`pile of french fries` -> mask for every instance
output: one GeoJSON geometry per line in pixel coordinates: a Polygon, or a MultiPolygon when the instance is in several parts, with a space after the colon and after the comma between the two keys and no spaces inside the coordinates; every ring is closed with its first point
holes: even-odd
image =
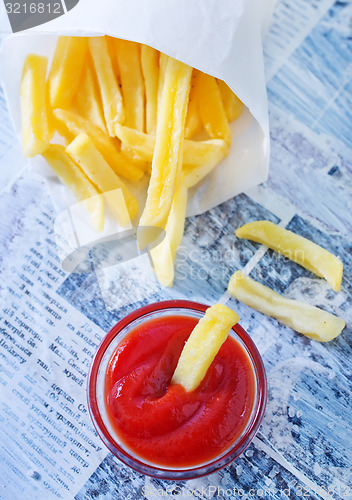
{"type": "Polygon", "coordinates": [[[59,37],[50,69],[46,57],[34,54],[28,55],[24,64],[21,83],[22,138],[24,157],[42,154],[62,181],[71,189],[78,200],[92,199],[88,205],[92,223],[97,230],[102,231],[104,226],[104,204],[100,194],[120,189],[124,197],[105,198],[121,225],[138,221],[137,238],[141,250],[153,243],[158,235],[165,231],[166,237],[150,251],[155,272],[161,284],[171,286],[174,279],[174,263],[176,251],[182,239],[187,202],[187,190],[200,182],[228,154],[231,143],[230,123],[241,115],[243,104],[225,83],[190,67],[148,46],[107,36],[97,37],[59,37]],[[144,176],[149,176],[145,206],[140,208],[132,188],[144,176]],[[65,145],[57,144],[55,132],[62,136],[65,145]]]}

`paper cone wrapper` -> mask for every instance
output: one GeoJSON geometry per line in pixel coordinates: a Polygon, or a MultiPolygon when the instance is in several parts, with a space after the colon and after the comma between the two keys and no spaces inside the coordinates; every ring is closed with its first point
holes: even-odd
{"type": "MultiPolygon", "coordinates": [[[[55,20],[4,39],[0,62],[2,80],[16,131],[20,140],[20,82],[23,63],[28,53],[35,53],[52,58],[58,35],[95,36],[108,35],[146,44],[195,68],[225,81],[246,106],[241,117],[232,124],[233,142],[229,155],[200,183],[190,190],[187,215],[200,214],[246,190],[266,180],[268,174],[269,156],[269,135],[267,101],[262,48],[262,25],[267,23],[267,14],[263,19],[262,6],[257,0],[170,0],[133,0],[129,1],[115,0],[100,2],[93,0],[81,0],[72,10],[55,20]]],[[[58,183],[53,172],[41,156],[30,159],[32,169],[45,176],[52,191],[53,200],[58,208],[75,202],[68,189],[58,183]]]]}

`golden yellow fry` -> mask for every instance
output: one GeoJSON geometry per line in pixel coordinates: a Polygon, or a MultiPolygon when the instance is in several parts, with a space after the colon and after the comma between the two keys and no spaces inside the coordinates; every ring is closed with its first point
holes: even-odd
{"type": "MultiPolygon", "coordinates": [[[[165,54],[161,52],[159,52],[159,78],[158,85],[157,106],[157,123],[159,119],[159,115],[161,108],[161,101],[164,88],[164,85],[165,73],[168,60],[168,56],[165,54]]],[[[151,167],[149,170],[149,174],[151,174],[151,167]]]]}
{"type": "Polygon", "coordinates": [[[233,310],[222,304],[216,304],[206,310],[204,315],[193,330],[184,347],[181,353],[176,369],[172,378],[172,383],[177,384],[181,384],[187,391],[191,391],[197,388],[203,379],[220,348],[227,338],[232,327],[239,321],[239,317],[233,310]]]}
{"type": "Polygon", "coordinates": [[[187,139],[191,137],[202,129],[202,122],[199,114],[198,107],[198,72],[195,70],[193,70],[192,75],[190,92],[189,99],[187,114],[186,118],[185,135],[187,139]]]}
{"type": "Polygon", "coordinates": [[[121,83],[120,80],[119,68],[118,67],[116,52],[116,47],[115,43],[116,39],[115,37],[105,36],[105,38],[107,42],[108,50],[114,74],[119,84],[121,83]]]}
{"type": "Polygon", "coordinates": [[[94,125],[98,127],[107,135],[107,132],[102,104],[97,81],[91,65],[87,60],[82,72],[82,75],[76,97],[77,110],[80,115],[94,125]]]}
{"type": "Polygon", "coordinates": [[[125,146],[125,144],[121,143],[120,148],[121,146],[121,152],[125,159],[131,163],[135,165],[135,167],[139,169],[139,172],[146,172],[151,163],[147,162],[132,149],[125,146]]]}
{"type": "MultiPolygon", "coordinates": [[[[144,131],[145,115],[145,91],[140,58],[140,45],[134,42],[119,39],[115,39],[115,52],[121,84],[121,88],[123,97],[125,116],[124,123],[133,128],[140,131],[144,131]]],[[[136,153],[122,144],[121,151],[125,157],[143,171],[147,170],[147,163],[139,157],[136,153]]]]}
{"type": "Polygon", "coordinates": [[[91,138],[95,146],[115,173],[133,181],[139,180],[145,173],[124,155],[120,152],[120,143],[116,138],[112,138],[105,134],[100,128],[76,114],[72,112],[60,109],[52,111],[56,121],[56,128],[61,135],[71,142],[79,133],[84,132],[91,138]]]}
{"type": "MultiPolygon", "coordinates": [[[[191,187],[205,176],[201,172],[209,171],[226,156],[229,149],[228,143],[220,139],[211,139],[213,140],[201,141],[184,140],[183,147],[183,164],[189,175],[189,182],[186,186],[191,187]],[[196,171],[192,170],[196,166],[201,167],[196,171]]],[[[117,136],[125,146],[134,151],[141,158],[149,162],[153,160],[154,149],[155,145],[155,136],[137,131],[116,123],[115,130],[117,136]]]]}
{"type": "Polygon", "coordinates": [[[93,227],[100,232],[104,229],[104,206],[102,198],[99,191],[75,162],[68,155],[63,146],[55,144],[50,144],[46,150],[42,154],[63,183],[70,189],[78,200],[85,200],[89,201],[87,207],[92,221],[93,227]]]}
{"type": "MultiPolygon", "coordinates": [[[[72,101],[67,111],[69,111],[85,119],[87,119],[88,118],[84,117],[80,110],[78,106],[78,97],[76,94],[76,96],[72,101]]],[[[54,130],[56,130],[57,126],[56,119],[55,121],[54,112],[57,110],[51,110],[52,118],[54,122],[54,130]]],[[[59,109],[63,109],[61,108],[56,108],[59,109]]]]}
{"type": "Polygon", "coordinates": [[[153,158],[155,143],[155,135],[147,134],[144,133],[129,127],[124,126],[120,124],[115,124],[115,131],[116,135],[121,142],[124,147],[134,152],[138,157],[152,163],[153,158]]]}
{"type": "Polygon", "coordinates": [[[59,36],[49,74],[48,80],[50,103],[52,108],[65,108],[69,106],[78,89],[81,73],[85,60],[85,56],[87,48],[87,39],[84,37],[73,37],[59,36]]]}
{"type": "Polygon", "coordinates": [[[182,171],[182,183],[188,188],[193,187],[206,177],[227,155],[229,151],[229,145],[226,141],[219,139],[215,139],[207,141],[201,141],[197,142],[193,141],[184,141],[188,144],[186,156],[186,147],[184,151],[184,165],[182,171]],[[193,158],[197,160],[198,164],[193,163],[193,165],[186,160],[193,158]]]}
{"type": "Polygon", "coordinates": [[[227,118],[230,123],[235,120],[241,115],[243,108],[243,103],[229,87],[225,82],[221,80],[217,80],[218,85],[220,90],[222,100],[227,118]]]}
{"type": "Polygon", "coordinates": [[[107,204],[122,226],[126,226],[132,229],[130,214],[129,216],[128,208],[125,201],[124,193],[120,188],[112,190],[103,193],[103,197],[107,204]]]}
{"type": "Polygon", "coordinates": [[[159,112],[161,108],[161,101],[163,93],[164,87],[165,74],[166,68],[168,61],[168,56],[163,53],[159,52],[159,79],[158,86],[157,107],[157,121],[158,119],[159,112]]]}
{"type": "Polygon", "coordinates": [[[210,162],[216,160],[220,161],[224,156],[228,152],[229,148],[228,144],[224,141],[219,139],[210,139],[212,140],[200,141],[184,140],[184,147],[183,162],[185,167],[190,166],[190,167],[197,166],[204,166],[205,163],[210,162]]]}
{"type": "Polygon", "coordinates": [[[98,81],[100,89],[106,125],[110,136],[115,136],[114,128],[115,122],[123,122],[124,118],[124,111],[122,97],[115,73],[113,69],[112,62],[109,55],[108,43],[106,37],[89,37],[89,47],[98,81]]]}
{"type": "Polygon", "coordinates": [[[156,130],[157,114],[158,85],[159,83],[159,52],[151,47],[142,44],[141,49],[141,62],[145,85],[146,99],[146,126],[145,128],[148,134],[155,134],[156,130]]]}
{"type": "Polygon", "coordinates": [[[85,133],[81,133],[67,146],[66,150],[71,157],[79,164],[81,168],[88,177],[98,188],[101,192],[105,193],[112,190],[121,189],[126,207],[128,211],[129,217],[125,218],[125,207],[118,204],[111,206],[114,212],[121,225],[125,226],[137,215],[139,207],[136,199],[108,164],[95,146],[93,141],[85,133]]]}
{"type": "Polygon", "coordinates": [[[163,93],[158,118],[156,137],[151,174],[145,207],[141,217],[138,235],[139,244],[142,249],[151,242],[150,232],[143,229],[149,226],[164,229],[169,214],[177,180],[181,170],[184,130],[192,68],[169,57],[166,68],[163,93]]]}
{"type": "Polygon", "coordinates": [[[318,276],[326,279],[334,291],[339,291],[341,287],[342,276],[343,272],[343,264],[338,258],[323,248],[309,240],[277,225],[269,221],[257,221],[246,224],[236,230],[236,236],[240,238],[244,238],[261,243],[274,250],[309,270],[318,276]]]}
{"type": "Polygon", "coordinates": [[[144,131],[145,113],[145,93],[144,82],[141,65],[140,54],[140,45],[134,42],[118,39],[115,42],[117,60],[118,64],[121,83],[125,115],[124,124],[137,130],[144,131]]]}
{"type": "Polygon", "coordinates": [[[321,309],[302,302],[286,298],[275,292],[269,288],[251,279],[240,271],[236,271],[231,277],[228,288],[229,293],[238,300],[258,311],[274,318],[296,331],[314,340],[325,342],[332,340],[339,335],[345,326],[345,322],[340,318],[329,313],[321,309]]]}
{"type": "Polygon", "coordinates": [[[220,90],[215,78],[207,74],[197,71],[198,85],[198,107],[200,116],[204,127],[212,138],[222,139],[231,144],[231,132],[221,97],[220,90]]]}
{"type": "Polygon", "coordinates": [[[46,100],[46,80],[47,58],[38,55],[30,54],[26,58],[23,68],[20,89],[21,119],[23,156],[27,157],[31,157],[42,152],[47,148],[50,138],[46,100]]]}
{"type": "Polygon", "coordinates": [[[150,250],[150,254],[153,262],[154,271],[161,285],[166,286],[172,286],[174,278],[174,264],[177,249],[181,242],[183,234],[186,214],[187,202],[187,188],[181,184],[176,189],[168,219],[165,229],[165,236],[159,245],[150,250]]]}

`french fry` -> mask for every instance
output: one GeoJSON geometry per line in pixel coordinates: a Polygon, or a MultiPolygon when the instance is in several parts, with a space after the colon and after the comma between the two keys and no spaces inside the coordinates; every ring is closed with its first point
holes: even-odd
{"type": "MultiPolygon", "coordinates": [[[[124,123],[129,126],[139,131],[143,131],[145,122],[145,88],[141,64],[140,47],[137,43],[119,39],[115,39],[115,49],[118,66],[124,105],[125,115],[124,123]]],[[[121,150],[125,157],[134,163],[143,171],[147,171],[147,165],[145,161],[138,157],[135,152],[130,150],[122,143],[121,150]]]]}
{"type": "Polygon", "coordinates": [[[157,121],[158,119],[159,112],[161,108],[161,102],[164,88],[165,74],[166,68],[168,61],[168,56],[163,53],[159,52],[159,78],[158,87],[157,108],[157,121]]]}
{"type": "Polygon", "coordinates": [[[134,151],[137,156],[149,162],[152,162],[153,158],[155,143],[155,135],[147,134],[141,132],[129,127],[124,126],[120,124],[115,124],[115,130],[116,136],[120,139],[122,144],[127,148],[132,151],[134,151]]]}
{"type": "Polygon", "coordinates": [[[202,166],[208,162],[214,161],[214,159],[220,160],[227,153],[229,148],[225,141],[218,139],[211,139],[213,140],[200,141],[184,140],[184,148],[183,161],[184,165],[192,167],[197,166],[202,166]]]}
{"type": "MultiPolygon", "coordinates": [[[[194,179],[198,178],[197,183],[205,174],[200,177],[200,171],[192,173],[193,167],[198,166],[205,172],[209,168],[208,164],[215,166],[215,162],[221,161],[226,155],[229,149],[228,145],[225,141],[218,139],[211,139],[213,140],[201,141],[184,140],[183,147],[183,161],[184,167],[187,167],[187,173],[194,179]]],[[[117,137],[129,148],[135,151],[137,155],[149,162],[153,160],[155,141],[155,136],[143,133],[116,123],[115,128],[117,137]]],[[[190,187],[194,185],[190,179],[190,187]]]]}
{"type": "Polygon", "coordinates": [[[229,151],[229,144],[223,140],[217,139],[207,141],[201,141],[197,142],[193,141],[185,141],[185,145],[187,142],[187,156],[186,153],[186,147],[184,153],[184,165],[182,171],[182,183],[188,188],[193,187],[206,177],[227,155],[229,151]],[[196,165],[193,159],[193,165],[187,161],[192,158],[200,161],[196,165]]]}
{"type": "Polygon", "coordinates": [[[122,142],[121,145],[121,152],[125,159],[134,164],[136,168],[137,168],[144,173],[148,171],[150,173],[150,169],[151,163],[146,162],[145,160],[138,155],[135,151],[131,149],[126,147],[122,142]]]}
{"type": "Polygon", "coordinates": [[[137,214],[139,209],[137,201],[117,175],[108,164],[95,146],[93,141],[85,133],[81,133],[66,147],[66,151],[81,168],[87,176],[98,188],[103,193],[117,189],[121,189],[126,206],[128,211],[129,217],[125,218],[125,207],[118,204],[110,206],[121,225],[126,226],[137,214]]]}
{"type": "Polygon", "coordinates": [[[343,264],[338,258],[323,248],[309,240],[277,225],[269,221],[264,220],[249,223],[237,229],[235,233],[237,237],[249,239],[265,245],[281,254],[309,270],[318,276],[326,279],[334,291],[339,291],[341,287],[342,276],[343,272],[343,264]]]}
{"type": "Polygon", "coordinates": [[[119,85],[120,85],[120,77],[118,64],[117,60],[116,49],[116,45],[115,43],[116,39],[115,37],[105,36],[105,38],[107,42],[108,50],[113,70],[114,74],[119,85]]]}
{"type": "Polygon", "coordinates": [[[104,227],[104,206],[102,197],[100,196],[100,192],[79,167],[69,156],[62,145],[52,144],[41,154],[43,156],[64,184],[68,186],[78,200],[85,200],[89,201],[87,205],[93,226],[97,231],[101,232],[104,227]]]}
{"type": "Polygon", "coordinates": [[[141,65],[139,44],[121,39],[115,39],[116,54],[121,83],[125,115],[124,124],[137,130],[144,131],[145,113],[145,93],[144,82],[141,65]]]}
{"type": "Polygon", "coordinates": [[[156,130],[157,114],[157,107],[159,76],[159,52],[156,50],[146,45],[141,45],[141,62],[143,75],[145,84],[146,98],[146,126],[145,128],[148,134],[155,134],[156,130]]]}
{"type": "Polygon", "coordinates": [[[151,232],[145,229],[150,226],[164,229],[168,218],[175,189],[177,179],[181,171],[184,130],[192,68],[172,58],[168,58],[165,74],[164,86],[158,118],[156,136],[151,175],[148,190],[146,203],[139,223],[138,238],[140,248],[145,248],[151,241],[151,232]]]}
{"type": "Polygon", "coordinates": [[[274,318],[297,332],[301,333],[310,338],[322,342],[326,342],[335,338],[341,333],[345,326],[345,322],[340,318],[314,306],[298,301],[286,298],[245,275],[240,271],[236,271],[232,276],[229,283],[228,288],[229,293],[238,300],[258,311],[274,318]]]}
{"type": "Polygon", "coordinates": [[[220,90],[215,78],[199,71],[197,72],[198,84],[198,107],[200,116],[204,127],[212,138],[222,139],[231,144],[231,132],[221,97],[220,90]]]}
{"type": "Polygon", "coordinates": [[[128,228],[132,228],[131,219],[129,214],[129,210],[125,200],[125,191],[120,188],[104,192],[102,196],[111,210],[122,226],[128,228]]]}
{"type": "Polygon", "coordinates": [[[107,132],[101,100],[97,81],[91,65],[89,61],[87,61],[83,69],[78,91],[76,97],[76,101],[78,113],[84,118],[102,130],[106,135],[107,132]]]}
{"type": "Polygon", "coordinates": [[[123,122],[124,118],[124,111],[122,97],[109,54],[108,43],[106,37],[91,37],[89,40],[89,47],[99,84],[103,107],[105,120],[109,135],[115,137],[114,126],[115,122],[123,122]]]}
{"type": "Polygon", "coordinates": [[[50,136],[47,111],[46,95],[46,81],[47,59],[46,57],[31,54],[26,57],[23,69],[20,88],[21,114],[22,142],[23,155],[26,157],[32,157],[43,152],[47,147],[50,140],[50,136]]]}
{"type": "Polygon", "coordinates": [[[76,114],[65,110],[57,109],[52,112],[56,121],[56,127],[59,133],[69,141],[72,141],[76,136],[82,132],[86,133],[92,140],[95,146],[115,173],[133,181],[139,180],[145,173],[130,160],[123,155],[120,150],[120,144],[116,138],[112,138],[105,134],[100,128],[76,114]]]}
{"type": "Polygon", "coordinates": [[[187,114],[186,119],[185,134],[185,138],[191,138],[195,134],[201,130],[202,126],[202,122],[199,114],[198,107],[198,81],[198,72],[193,69],[192,75],[190,92],[189,99],[187,114]]]}
{"type": "Polygon", "coordinates": [[[60,36],[58,39],[48,78],[48,82],[50,102],[52,109],[59,108],[67,108],[76,94],[80,80],[81,73],[85,59],[85,55],[87,48],[87,39],[84,37],[72,37],[60,36]]]}
{"type": "Polygon", "coordinates": [[[228,86],[224,81],[218,79],[217,81],[220,91],[223,104],[227,118],[230,123],[236,120],[241,115],[243,108],[243,103],[236,95],[228,86]]]}
{"type": "Polygon", "coordinates": [[[155,273],[160,283],[165,286],[172,286],[174,279],[174,264],[177,249],[181,242],[183,234],[187,204],[187,188],[181,184],[180,184],[175,192],[168,220],[165,229],[165,237],[157,246],[150,250],[150,253],[152,260],[155,273]]]}
{"type": "Polygon", "coordinates": [[[233,310],[222,304],[216,304],[206,310],[204,315],[193,330],[182,351],[176,368],[172,378],[172,383],[177,384],[181,384],[187,391],[191,391],[197,388],[204,378],[208,369],[213,361],[220,348],[227,338],[230,330],[239,320],[238,316],[233,310]]]}

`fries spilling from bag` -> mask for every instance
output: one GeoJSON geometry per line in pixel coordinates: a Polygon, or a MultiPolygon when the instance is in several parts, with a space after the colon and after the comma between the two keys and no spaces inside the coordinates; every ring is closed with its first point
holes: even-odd
{"type": "MultiPolygon", "coordinates": [[[[21,98],[23,153],[27,158],[41,153],[62,180],[80,201],[120,187],[126,206],[109,206],[121,225],[138,222],[137,236],[140,249],[147,247],[163,232],[167,235],[151,253],[155,272],[161,284],[171,286],[173,282],[175,254],[182,238],[187,202],[187,190],[200,182],[227,156],[231,143],[231,131],[228,123],[240,117],[243,104],[225,83],[190,67],[145,45],[104,36],[100,37],[59,37],[52,63],[47,75],[47,58],[31,54],[26,58],[21,83],[21,98]],[[149,176],[145,206],[140,207],[133,193],[133,185],[145,176],[149,176]],[[58,146],[57,133],[62,138],[58,146]],[[131,220],[126,220],[126,212],[131,220]]],[[[102,231],[104,208],[96,202],[88,205],[93,227],[102,231]]]]}

